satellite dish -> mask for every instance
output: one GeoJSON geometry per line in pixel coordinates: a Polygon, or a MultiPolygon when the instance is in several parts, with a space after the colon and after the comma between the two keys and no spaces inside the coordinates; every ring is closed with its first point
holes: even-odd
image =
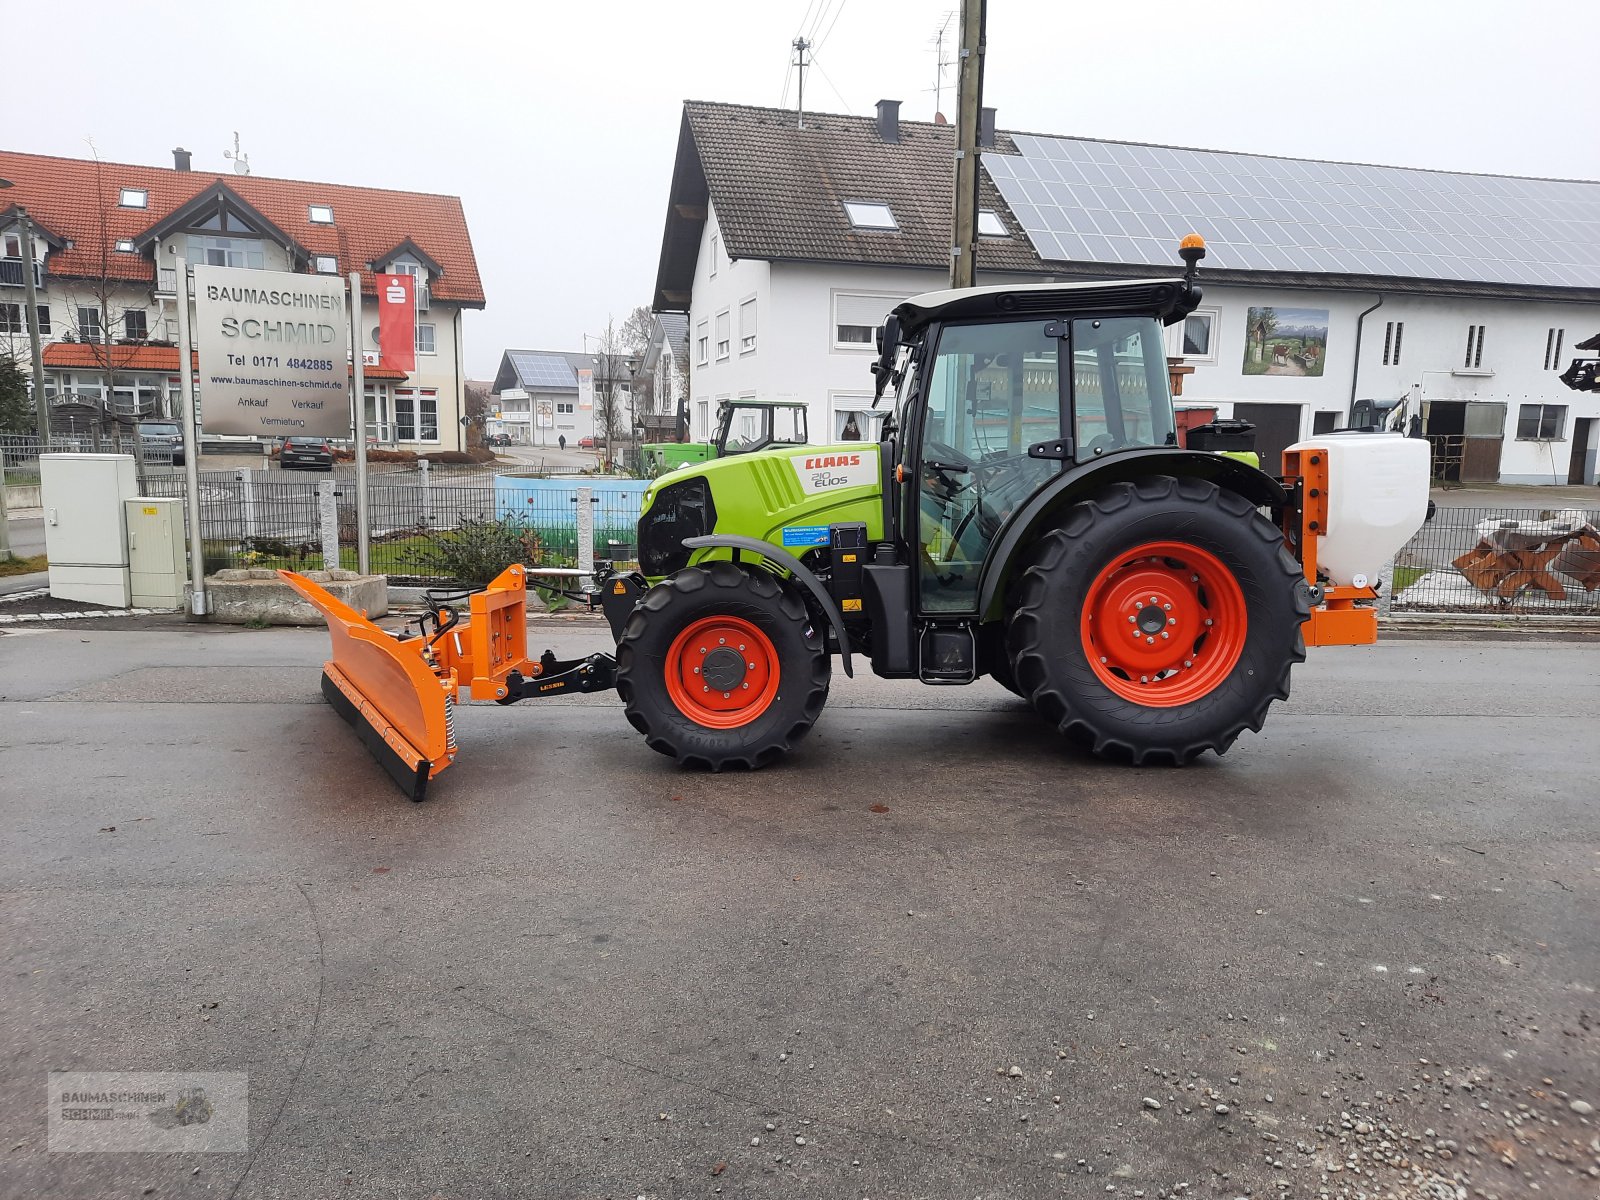
{"type": "Polygon", "coordinates": [[[242,159],[235,159],[233,165],[233,170],[236,175],[247,175],[249,171],[248,163],[242,159]]]}
{"type": "Polygon", "coordinates": [[[370,332],[370,339],[374,345],[380,345],[380,330],[376,327],[370,332]]]}

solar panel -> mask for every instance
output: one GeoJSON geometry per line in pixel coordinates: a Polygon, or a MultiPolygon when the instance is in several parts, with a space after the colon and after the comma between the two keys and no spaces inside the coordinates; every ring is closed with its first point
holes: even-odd
{"type": "MultiPolygon", "coordinates": [[[[1361,273],[1565,287],[1600,288],[1600,183],[1471,175],[1015,134],[1016,156],[986,154],[983,164],[1042,259],[1112,264],[1149,262],[1163,230],[1181,227],[1205,235],[1215,265],[1258,270],[1361,273]]],[[[1156,261],[1176,263],[1174,249],[1167,246],[1156,261]]]]}
{"type": "Polygon", "coordinates": [[[558,355],[518,351],[507,351],[521,386],[529,390],[548,389],[578,389],[577,379],[566,359],[558,355]]]}

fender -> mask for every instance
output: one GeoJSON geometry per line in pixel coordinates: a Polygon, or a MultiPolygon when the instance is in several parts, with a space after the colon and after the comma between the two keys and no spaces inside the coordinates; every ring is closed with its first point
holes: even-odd
{"type": "Polygon", "coordinates": [[[711,534],[682,539],[682,544],[692,550],[724,548],[758,555],[786,570],[810,592],[831,624],[840,647],[843,668],[847,677],[854,678],[848,638],[842,620],[842,616],[832,598],[813,572],[795,557],[786,551],[758,539],[732,534],[711,534]]]}
{"type": "Polygon", "coordinates": [[[1006,521],[983,567],[978,610],[984,621],[1000,619],[1005,592],[1017,554],[1056,513],[1109,483],[1130,482],[1144,476],[1163,475],[1200,478],[1245,497],[1255,505],[1280,509],[1288,503],[1288,494],[1276,479],[1243,463],[1216,454],[1165,447],[1123,452],[1068,469],[1040,489],[1006,521]]]}

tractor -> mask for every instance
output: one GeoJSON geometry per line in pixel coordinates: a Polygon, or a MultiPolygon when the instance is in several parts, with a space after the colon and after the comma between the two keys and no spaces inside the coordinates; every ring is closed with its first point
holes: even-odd
{"type": "Polygon", "coordinates": [[[680,467],[780,446],[796,446],[807,444],[806,406],[802,402],[744,399],[722,401],[718,408],[716,433],[709,443],[649,443],[640,447],[646,475],[655,477],[680,467]]]}
{"type": "Polygon", "coordinates": [[[335,645],[323,689],[415,799],[456,754],[452,703],[462,692],[499,702],[614,686],[647,745],[686,766],[763,768],[783,759],[822,715],[836,661],[847,676],[863,661],[878,676],[960,686],[990,677],[1091,753],[1137,765],[1184,764],[1209,750],[1220,755],[1289,693],[1290,671],[1313,646],[1375,641],[1377,569],[1421,526],[1429,485],[1424,445],[1380,432],[1327,435],[1289,448],[1279,477],[1223,455],[1177,447],[1163,330],[1195,309],[1201,240],[1187,238],[1182,277],[970,288],[919,295],[897,306],[877,333],[876,404],[888,405],[880,442],[772,448],[679,468],[655,480],[645,493],[638,528],[638,572],[603,571],[587,593],[607,615],[617,646],[575,661],[528,657],[521,595],[534,568],[512,566],[484,592],[435,599],[416,636],[398,640],[296,576],[290,580],[328,615],[335,645]]]}

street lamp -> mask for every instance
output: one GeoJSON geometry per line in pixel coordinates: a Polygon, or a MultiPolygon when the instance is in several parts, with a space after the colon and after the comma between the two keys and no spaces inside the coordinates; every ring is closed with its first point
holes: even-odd
{"type": "MultiPolygon", "coordinates": [[[[15,210],[19,229],[27,327],[30,340],[32,379],[38,434],[41,441],[41,450],[49,448],[49,417],[44,385],[41,338],[39,330],[33,247],[32,225],[26,209],[19,205],[15,210]]],[[[14,186],[11,180],[0,179],[0,191],[14,186]]]]}

